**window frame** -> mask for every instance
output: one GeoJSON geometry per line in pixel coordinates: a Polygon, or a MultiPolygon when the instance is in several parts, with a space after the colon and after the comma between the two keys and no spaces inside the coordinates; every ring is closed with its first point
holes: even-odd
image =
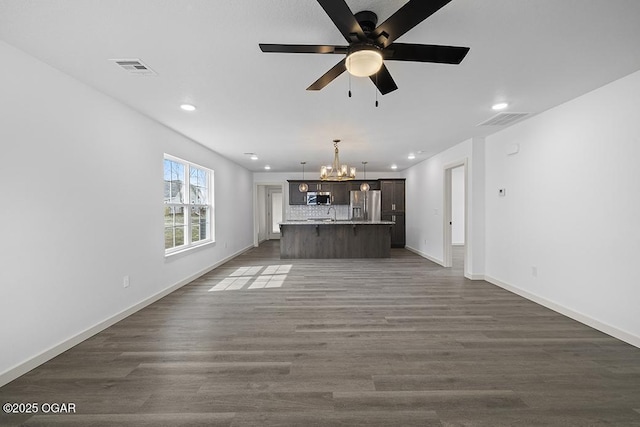
{"type": "MultiPolygon", "coordinates": [[[[183,229],[184,243],[180,245],[167,248],[166,243],[167,224],[165,216],[164,224],[165,256],[177,254],[215,242],[214,211],[214,170],[203,166],[166,153],[164,153],[163,160],[163,184],[166,189],[167,181],[164,175],[164,165],[166,160],[183,165],[183,198],[182,203],[167,202],[166,198],[166,194],[163,190],[163,212],[166,217],[166,207],[182,208],[183,213],[183,229]],[[192,193],[191,170],[193,168],[206,172],[206,183],[207,191],[205,204],[201,203],[197,204],[192,201],[192,193]],[[206,237],[196,241],[192,240],[193,225],[192,216],[192,207],[201,208],[207,208],[207,218],[204,219],[208,225],[206,237]]],[[[171,226],[175,229],[180,228],[175,224],[171,226]]]]}

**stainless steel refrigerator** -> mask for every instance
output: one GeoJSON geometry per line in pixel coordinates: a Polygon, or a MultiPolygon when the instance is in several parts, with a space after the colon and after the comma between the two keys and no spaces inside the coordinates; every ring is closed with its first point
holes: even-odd
{"type": "Polygon", "coordinates": [[[350,206],[349,215],[351,220],[372,221],[381,221],[381,194],[379,190],[371,190],[366,192],[362,191],[350,191],[350,206]]]}

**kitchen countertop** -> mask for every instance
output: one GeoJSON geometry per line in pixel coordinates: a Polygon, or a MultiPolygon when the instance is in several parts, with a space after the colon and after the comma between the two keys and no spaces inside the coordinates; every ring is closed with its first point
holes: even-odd
{"type": "Polygon", "coordinates": [[[393,225],[396,223],[393,221],[376,221],[354,220],[344,220],[322,219],[308,219],[306,220],[291,220],[280,222],[279,221],[279,225],[393,225]]]}

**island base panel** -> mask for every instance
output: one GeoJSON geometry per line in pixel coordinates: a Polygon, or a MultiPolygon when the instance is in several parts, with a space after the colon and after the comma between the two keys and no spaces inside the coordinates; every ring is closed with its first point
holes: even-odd
{"type": "Polygon", "coordinates": [[[332,225],[281,225],[280,253],[282,259],[303,258],[316,258],[320,259],[337,258],[390,258],[391,237],[390,226],[381,224],[347,225],[332,225]]]}

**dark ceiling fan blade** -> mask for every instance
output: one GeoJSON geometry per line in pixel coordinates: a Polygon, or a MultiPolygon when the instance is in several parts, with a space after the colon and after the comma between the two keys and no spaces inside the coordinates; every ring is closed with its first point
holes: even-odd
{"type": "Polygon", "coordinates": [[[396,84],[389,72],[386,66],[383,64],[380,70],[375,74],[370,76],[370,78],[377,87],[381,94],[384,95],[398,89],[396,84]]]}
{"type": "Polygon", "coordinates": [[[317,0],[332,21],[348,42],[353,42],[365,39],[365,35],[360,25],[349,7],[344,0],[317,0]]]}
{"type": "Polygon", "coordinates": [[[394,41],[423,21],[452,0],[411,0],[376,28],[370,35],[377,43],[383,47],[387,47],[394,41]]]}
{"type": "Polygon", "coordinates": [[[311,85],[306,90],[321,90],[330,83],[341,74],[346,71],[346,59],[347,58],[343,59],[328,71],[311,85]]]}
{"type": "Polygon", "coordinates": [[[318,45],[281,44],[261,44],[259,46],[263,53],[299,53],[322,54],[346,54],[348,51],[348,46],[318,45]]]}
{"type": "Polygon", "coordinates": [[[466,47],[449,46],[394,43],[382,51],[384,60],[425,62],[449,64],[458,64],[464,59],[470,48],[466,47]]]}

